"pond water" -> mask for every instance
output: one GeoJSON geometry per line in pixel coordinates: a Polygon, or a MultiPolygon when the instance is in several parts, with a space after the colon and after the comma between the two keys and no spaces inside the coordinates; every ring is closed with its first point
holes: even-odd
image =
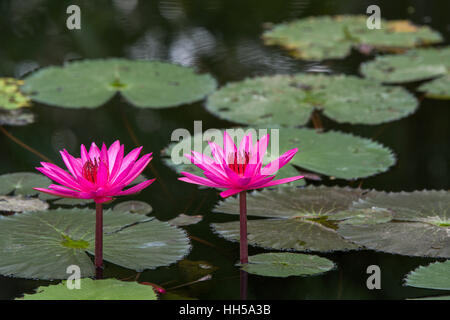
{"type": "MultiPolygon", "coordinates": [[[[199,73],[210,73],[221,85],[253,76],[288,73],[325,71],[357,75],[360,63],[374,58],[354,51],[345,59],[310,62],[294,59],[279,47],[265,46],[260,38],[265,22],[275,23],[310,16],[344,14],[364,14],[368,4],[379,4],[383,19],[408,19],[417,24],[428,25],[442,34],[448,46],[450,37],[450,23],[446,14],[450,11],[450,1],[311,1],[303,0],[281,1],[259,0],[246,1],[224,0],[190,1],[78,1],[82,14],[82,28],[79,32],[66,30],[66,1],[19,1],[0,2],[1,43],[0,56],[0,75],[20,78],[37,68],[53,65],[60,65],[69,60],[114,57],[163,60],[194,67],[199,73]]],[[[183,213],[205,217],[200,223],[185,228],[192,237],[192,249],[186,259],[193,261],[206,261],[217,268],[212,279],[196,285],[182,287],[176,292],[184,296],[202,299],[239,299],[239,269],[234,265],[239,258],[239,246],[215,235],[209,226],[213,222],[233,221],[236,217],[211,213],[212,209],[219,199],[218,191],[211,189],[203,189],[177,180],[178,175],[161,161],[160,151],[169,144],[172,131],[178,128],[186,128],[192,132],[194,120],[201,120],[203,129],[228,127],[235,124],[217,118],[205,110],[203,101],[162,110],[140,109],[132,106],[117,96],[97,109],[63,109],[36,103],[31,107],[37,118],[36,123],[22,127],[5,127],[16,138],[62,166],[58,150],[65,148],[73,154],[78,154],[80,143],[88,144],[92,141],[110,143],[117,139],[124,143],[128,151],[137,144],[143,145],[146,152],[153,152],[152,168],[144,172],[149,177],[158,177],[156,182],[137,196],[128,197],[149,202],[157,219],[166,221],[183,213]]],[[[380,125],[343,125],[322,117],[324,127],[375,139],[395,152],[398,162],[388,172],[352,182],[326,179],[320,184],[359,186],[388,191],[407,191],[427,189],[448,189],[450,152],[450,102],[446,100],[431,100],[416,94],[416,84],[406,86],[420,98],[420,107],[414,114],[403,119],[380,125]]],[[[403,278],[409,271],[438,259],[408,257],[365,250],[359,251],[318,254],[335,262],[338,268],[319,276],[307,277],[274,278],[249,275],[247,296],[251,299],[400,299],[434,295],[435,291],[402,286],[403,278]],[[368,290],[366,286],[368,265],[378,265],[382,269],[381,290],[368,290]]],[[[1,133],[0,174],[21,171],[33,171],[41,159],[1,133]]],[[[158,284],[169,289],[192,281],[196,275],[188,275],[179,263],[146,271],[139,275],[139,280],[158,284]]],[[[51,282],[4,277],[0,276],[0,299],[13,299],[51,282]]],[[[106,263],[104,276],[122,279],[136,276],[136,272],[106,263]]],[[[249,255],[265,251],[251,246],[249,255]]]]}

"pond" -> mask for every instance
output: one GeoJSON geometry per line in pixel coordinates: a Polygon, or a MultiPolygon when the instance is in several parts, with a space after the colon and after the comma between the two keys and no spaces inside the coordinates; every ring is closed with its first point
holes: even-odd
{"type": "MultiPolygon", "coordinates": [[[[373,1],[314,1],[302,0],[280,1],[261,0],[255,1],[176,1],[77,1],[81,11],[81,30],[67,30],[67,3],[58,1],[1,1],[0,20],[1,27],[0,76],[25,79],[40,69],[69,62],[111,58],[124,58],[132,60],[158,60],[193,68],[197,74],[212,76],[219,88],[248,78],[302,73],[356,76],[361,77],[360,66],[385,53],[376,51],[365,54],[353,47],[345,57],[325,59],[299,59],[279,45],[266,45],[261,34],[280,23],[309,17],[345,15],[366,15],[366,9],[373,1]]],[[[35,122],[24,126],[2,126],[1,137],[0,175],[17,172],[38,172],[34,169],[47,159],[64,168],[59,151],[65,149],[78,158],[81,144],[89,146],[93,140],[99,145],[104,141],[108,146],[118,139],[124,145],[126,154],[138,146],[143,146],[143,154],[153,152],[153,160],[143,173],[147,178],[156,178],[155,182],[138,194],[121,198],[116,201],[139,200],[151,204],[152,212],[148,215],[167,222],[182,214],[202,217],[201,221],[182,227],[188,234],[191,247],[188,254],[169,265],[138,272],[106,261],[103,277],[152,283],[162,287],[170,294],[160,297],[168,299],[179,297],[202,299],[240,299],[239,243],[219,235],[219,230],[211,225],[239,220],[236,215],[213,212],[221,200],[218,189],[204,188],[177,180],[181,176],[168,162],[164,155],[176,129],[185,128],[194,134],[194,121],[201,121],[202,130],[246,125],[246,117],[238,112],[223,114],[218,111],[223,105],[206,107],[206,95],[214,91],[214,85],[205,81],[201,97],[166,108],[139,108],[109,87],[112,98],[94,108],[66,108],[35,100],[29,109],[35,116],[35,122]]],[[[352,179],[347,179],[312,168],[322,159],[313,159],[311,166],[295,163],[302,173],[306,173],[306,184],[314,186],[334,186],[393,192],[424,190],[448,190],[450,178],[450,103],[448,99],[433,99],[417,89],[424,81],[401,83],[402,88],[418,101],[418,110],[406,111],[394,121],[379,121],[373,124],[338,121],[326,111],[310,111],[294,126],[286,109],[279,113],[283,121],[280,135],[303,125],[312,132],[319,126],[326,133],[337,131],[373,140],[392,151],[394,156],[391,160],[379,159],[392,163],[383,168],[352,179]]],[[[436,261],[443,262],[448,256],[413,256],[365,249],[327,252],[314,251],[310,253],[330,260],[335,264],[331,271],[312,276],[272,277],[248,274],[248,299],[405,299],[449,294],[445,291],[405,286],[404,278],[411,271],[436,261]],[[381,289],[367,289],[368,266],[379,266],[381,274],[381,289]]],[[[427,26],[442,34],[442,41],[434,48],[449,46],[450,24],[446,13],[450,12],[450,3],[446,1],[376,1],[384,20],[410,20],[414,25],[427,26]]],[[[34,292],[36,288],[59,282],[0,275],[0,299],[15,299],[34,292]]],[[[250,245],[249,256],[269,252],[281,252],[276,248],[250,245]]],[[[90,92],[87,87],[70,97],[69,104],[85,98],[90,92]]],[[[348,95],[374,89],[372,85],[360,88],[348,87],[348,95]]],[[[103,69],[87,69],[88,77],[101,77],[103,69]]],[[[316,93],[325,103],[331,99],[325,91],[316,93]]],[[[117,91],[128,84],[119,82],[112,85],[117,91]]],[[[271,128],[270,121],[251,124],[271,128]]],[[[328,150],[339,149],[338,142],[327,145],[328,150]]],[[[302,138],[298,138],[298,153],[302,154],[302,138]]],[[[284,229],[280,227],[275,236],[281,237],[284,229]]],[[[111,209],[116,203],[104,205],[111,209]]],[[[236,98],[246,93],[237,92],[236,98]]]]}

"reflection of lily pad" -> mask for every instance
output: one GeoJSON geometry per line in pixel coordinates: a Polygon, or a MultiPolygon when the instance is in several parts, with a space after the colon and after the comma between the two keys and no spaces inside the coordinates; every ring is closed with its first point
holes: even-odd
{"type": "Polygon", "coordinates": [[[58,199],[52,202],[52,204],[56,205],[71,206],[85,206],[95,202],[94,201],[90,199],[86,199],[68,198],[60,198],[62,199],[58,199]]]}
{"type": "MultiPolygon", "coordinates": [[[[94,239],[95,211],[87,209],[58,209],[54,210],[28,213],[6,217],[0,220],[0,274],[26,278],[51,279],[67,279],[66,268],[70,265],[78,265],[81,270],[81,277],[91,277],[94,273],[94,266],[86,252],[94,254],[94,239]]],[[[104,259],[120,266],[140,271],[174,263],[188,253],[190,246],[184,231],[152,218],[134,214],[105,211],[104,216],[104,259]]]]}
{"type": "Polygon", "coordinates": [[[424,92],[427,97],[437,99],[450,99],[450,73],[445,76],[438,78],[426,83],[422,84],[418,89],[419,91],[424,92]]]}
{"type": "Polygon", "coordinates": [[[450,290],[450,260],[443,262],[439,262],[433,263],[425,267],[421,266],[407,275],[406,279],[406,285],[416,287],[422,288],[433,289],[450,290]]]}
{"type": "Polygon", "coordinates": [[[168,63],[153,61],[134,61],[123,59],[107,59],[105,60],[88,60],[69,63],[62,67],[48,67],[33,73],[25,79],[25,84],[22,88],[23,91],[30,94],[33,100],[55,106],[76,108],[83,107],[93,108],[102,105],[119,92],[132,104],[139,107],[161,108],[174,106],[195,101],[203,98],[216,88],[216,81],[208,75],[199,75],[189,68],[168,63]]]}
{"type": "Polygon", "coordinates": [[[340,122],[371,124],[377,124],[402,118],[414,112],[417,106],[417,100],[403,88],[384,86],[377,82],[352,76],[315,74],[298,74],[293,76],[289,75],[279,75],[255,78],[229,84],[217,91],[208,98],[207,109],[219,117],[238,123],[253,125],[285,126],[289,127],[303,125],[307,123],[313,110],[318,109],[323,111],[326,116],[340,122]]]}
{"type": "Polygon", "coordinates": [[[437,43],[442,41],[441,35],[427,26],[416,26],[407,21],[388,21],[381,19],[381,29],[368,29],[367,24],[367,16],[358,15],[354,16],[347,15],[331,17],[327,16],[306,18],[276,25],[270,30],[264,32],[263,39],[267,45],[279,45],[289,50],[292,55],[297,58],[311,60],[342,58],[348,55],[353,47],[357,48],[364,46],[386,51],[411,48],[425,44],[437,43]]]}
{"type": "Polygon", "coordinates": [[[334,263],[328,259],[313,255],[294,253],[264,253],[251,256],[249,256],[249,263],[241,266],[242,269],[249,273],[264,276],[280,277],[299,276],[303,276],[319,274],[330,270],[335,267],[334,263]]]}
{"type": "MultiPolygon", "coordinates": [[[[274,147],[274,151],[284,152],[293,148],[299,148],[298,152],[288,165],[280,169],[279,174],[281,175],[288,170],[292,170],[291,165],[296,165],[306,170],[344,179],[352,179],[366,177],[385,171],[395,163],[395,157],[389,149],[373,141],[348,134],[337,132],[318,133],[311,129],[283,128],[274,133],[269,129],[261,129],[260,133],[265,132],[273,135],[272,139],[276,139],[274,147]]],[[[211,155],[207,141],[202,141],[200,136],[195,136],[186,141],[182,140],[176,144],[169,145],[163,152],[167,164],[179,172],[188,171],[201,175],[201,170],[189,163],[174,164],[171,159],[179,159],[186,162],[182,154],[189,153],[193,149],[206,155],[211,155]],[[201,150],[194,149],[194,139],[200,139],[201,150]]],[[[273,146],[270,141],[265,161],[275,160],[276,154],[270,155],[273,146]]],[[[254,129],[226,129],[234,137],[239,130],[243,132],[254,129]]],[[[220,138],[217,144],[222,145],[220,138]]],[[[257,134],[253,134],[254,140],[257,134]]],[[[261,138],[262,134],[257,137],[261,138]]]]}
{"type": "Polygon", "coordinates": [[[36,211],[45,210],[48,208],[48,204],[40,199],[32,198],[24,198],[21,196],[0,196],[0,211],[9,212],[21,212],[36,211]]]}
{"type": "Polygon", "coordinates": [[[95,280],[86,278],[80,280],[80,289],[68,289],[66,281],[56,285],[44,286],[38,288],[35,294],[27,294],[22,298],[18,298],[25,300],[156,300],[157,296],[151,286],[148,286],[133,282],[120,281],[115,279],[95,280]]]}
{"type": "Polygon", "coordinates": [[[0,125],[18,126],[22,126],[30,124],[34,122],[35,120],[34,114],[30,112],[23,109],[9,110],[1,110],[0,108],[0,125]]]}
{"type": "Polygon", "coordinates": [[[40,192],[32,189],[36,187],[46,188],[52,183],[51,180],[41,174],[26,172],[19,172],[6,174],[0,176],[0,194],[4,195],[13,192],[17,195],[25,195],[29,196],[38,194],[40,192]]]}
{"type": "Polygon", "coordinates": [[[392,222],[362,225],[339,224],[338,233],[348,240],[371,249],[393,253],[416,256],[450,257],[450,193],[445,191],[417,191],[409,193],[378,193],[360,201],[353,206],[357,208],[376,208],[389,210],[392,214],[392,222]]]}
{"type": "Polygon", "coordinates": [[[450,46],[442,49],[438,48],[431,48],[412,50],[400,55],[390,55],[378,56],[375,60],[364,63],[361,67],[361,72],[368,78],[373,79],[387,83],[399,83],[423,80],[448,74],[450,66],[450,46]]]}
{"type": "MultiPolygon", "coordinates": [[[[371,193],[366,190],[334,187],[318,187],[298,188],[292,187],[290,188],[279,188],[249,193],[247,199],[247,212],[249,216],[272,218],[271,219],[248,220],[248,240],[249,244],[267,248],[300,250],[328,251],[354,249],[358,247],[339,236],[336,231],[339,222],[348,220],[352,214],[361,216],[361,212],[348,211],[354,201],[365,198],[371,193]],[[347,213],[342,216],[338,216],[343,211],[347,213]]],[[[216,232],[227,239],[235,241],[239,241],[239,221],[234,222],[218,223],[212,225],[216,232]]],[[[234,214],[239,214],[239,200],[236,197],[225,199],[213,211],[234,214]]]]}
{"type": "Polygon", "coordinates": [[[145,215],[149,213],[153,210],[151,206],[147,203],[142,201],[130,200],[132,201],[127,201],[119,203],[120,204],[115,205],[113,210],[117,212],[126,212],[145,215]]]}
{"type": "Polygon", "coordinates": [[[23,83],[23,81],[12,78],[0,78],[0,109],[4,109],[9,110],[21,108],[30,106],[30,99],[19,90],[19,88],[23,83]]]}

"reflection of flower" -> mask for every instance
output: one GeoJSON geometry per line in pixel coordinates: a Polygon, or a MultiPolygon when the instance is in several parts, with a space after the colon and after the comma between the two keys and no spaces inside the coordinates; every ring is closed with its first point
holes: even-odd
{"type": "Polygon", "coordinates": [[[178,179],[186,182],[196,184],[227,189],[220,194],[224,198],[241,192],[246,190],[257,189],[290,182],[303,178],[303,176],[296,176],[277,180],[273,180],[277,171],[291,160],[298,150],[297,148],[292,149],[284,153],[282,156],[263,167],[262,164],[264,155],[266,152],[269,140],[269,134],[263,137],[253,145],[251,132],[243,138],[238,150],[230,136],[225,130],[223,141],[223,148],[212,142],[208,142],[214,159],[194,151],[192,151],[192,155],[184,155],[194,164],[202,170],[205,178],[197,176],[187,172],[181,172],[185,176],[178,179]]]}
{"type": "Polygon", "coordinates": [[[51,184],[48,189],[40,188],[35,188],[36,190],[61,197],[87,199],[92,199],[97,203],[101,203],[112,200],[112,197],[132,194],[140,191],[150,185],[155,179],[145,181],[126,190],[121,190],[137,178],[151,160],[151,153],[143,156],[138,160],[137,159],[143,147],[136,148],[124,157],[124,145],[121,145],[119,141],[115,141],[109,148],[103,143],[101,150],[93,142],[88,153],[84,145],[81,145],[81,158],[76,158],[70,155],[65,149],[60,152],[63,160],[69,172],[66,171],[51,163],[41,162],[42,167],[35,168],[61,185],[51,184]]]}

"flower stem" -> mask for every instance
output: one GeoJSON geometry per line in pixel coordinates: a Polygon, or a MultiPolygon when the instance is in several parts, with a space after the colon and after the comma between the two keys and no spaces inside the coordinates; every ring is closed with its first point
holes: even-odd
{"type": "Polygon", "coordinates": [[[246,196],[246,191],[242,191],[239,195],[240,203],[240,260],[241,264],[245,264],[248,263],[248,255],[247,232],[247,219],[246,196]]]}
{"type": "Polygon", "coordinates": [[[96,279],[102,279],[103,275],[103,208],[101,203],[96,203],[96,221],[95,244],[95,261],[96,275],[96,279]]]}

